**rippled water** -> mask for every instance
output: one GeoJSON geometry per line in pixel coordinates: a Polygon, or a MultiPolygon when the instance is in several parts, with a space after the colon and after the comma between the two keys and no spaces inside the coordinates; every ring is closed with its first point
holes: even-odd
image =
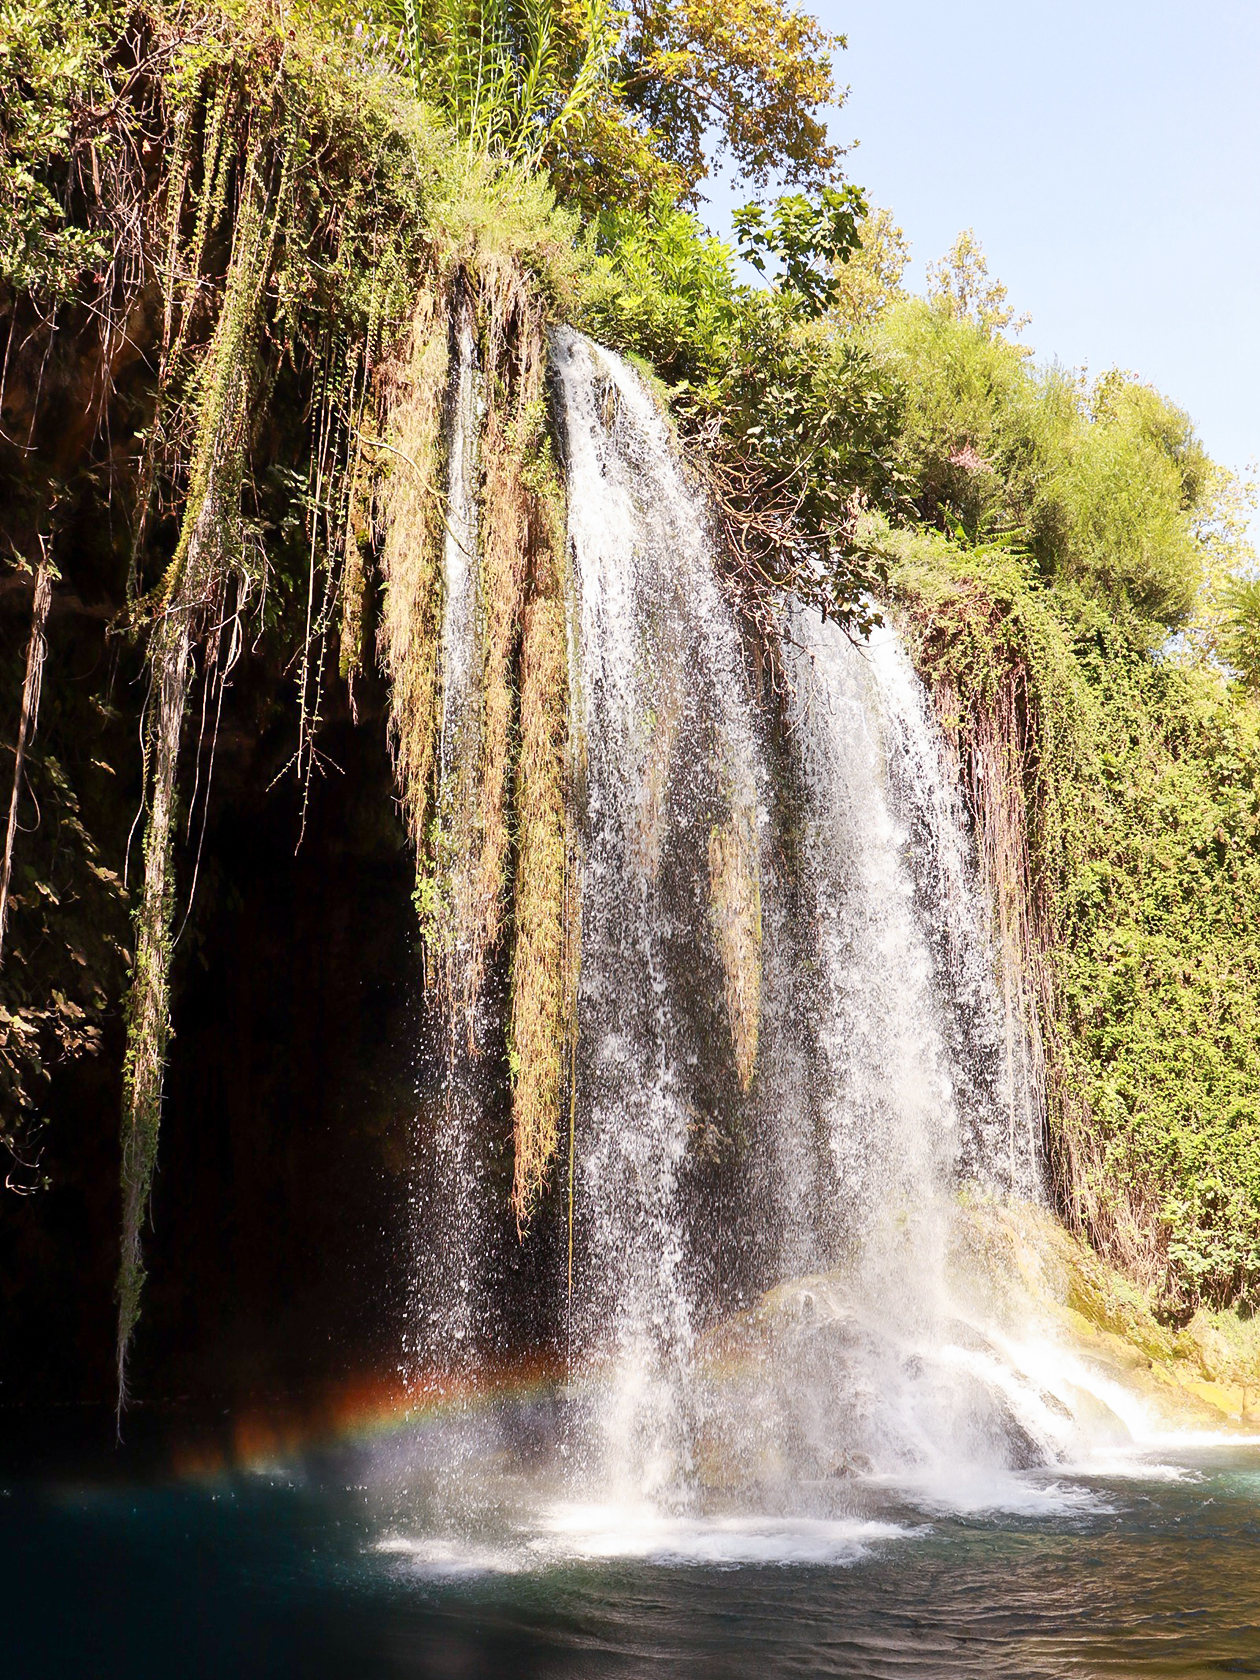
{"type": "Polygon", "coordinates": [[[1119,1460],[1108,1475],[1039,1474],[1011,1479],[1003,1510],[948,1511],[889,1487],[852,1488],[830,1515],[702,1518],[556,1503],[547,1514],[504,1506],[479,1538],[456,1540],[407,1525],[405,1497],[387,1520],[380,1510],[380,1446],[233,1478],[144,1486],[7,1485],[0,1500],[0,1575],[6,1607],[3,1672],[17,1677],[120,1676],[488,1677],[779,1676],[1169,1677],[1260,1674],[1260,1447],[1181,1446],[1171,1458],[1119,1460]]]}

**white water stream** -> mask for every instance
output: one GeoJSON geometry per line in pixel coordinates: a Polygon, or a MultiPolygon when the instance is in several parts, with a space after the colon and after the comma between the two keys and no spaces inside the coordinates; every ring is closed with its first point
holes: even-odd
{"type": "Polygon", "coordinates": [[[697,499],[682,478],[664,424],[642,382],[618,359],[567,333],[554,345],[565,415],[570,538],[575,571],[576,710],[585,778],[582,993],[578,1020],[584,1048],[577,1199],[587,1244],[578,1344],[609,1363],[609,1382],[591,1449],[621,1492],[672,1490],[690,1462],[688,1390],[698,1319],[687,1241],[684,1178],[690,1152],[703,1145],[708,1113],[697,1070],[706,1040],[730,1047],[720,966],[701,957],[711,909],[710,844],[714,828],[731,828],[747,838],[755,877],[757,814],[766,778],[756,746],[735,626],[716,584],[697,499]]]}

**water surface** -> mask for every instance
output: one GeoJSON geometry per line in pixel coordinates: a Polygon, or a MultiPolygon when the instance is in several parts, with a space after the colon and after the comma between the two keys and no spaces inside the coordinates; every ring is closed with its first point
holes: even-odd
{"type": "Polygon", "coordinates": [[[663,1674],[727,1679],[814,1675],[876,1677],[1196,1677],[1260,1673],[1260,1446],[1181,1447],[1118,1463],[1111,1475],[1038,1472],[1008,1480],[1000,1509],[952,1510],[905,1489],[854,1487],[827,1516],[669,1516],[568,1504],[500,1514],[497,1529],[436,1531],[399,1496],[383,1515],[377,1453],[340,1452],[246,1474],[139,1485],[10,1480],[0,1500],[0,1565],[7,1604],[5,1673],[26,1677],[265,1676],[581,1680],[663,1674]]]}

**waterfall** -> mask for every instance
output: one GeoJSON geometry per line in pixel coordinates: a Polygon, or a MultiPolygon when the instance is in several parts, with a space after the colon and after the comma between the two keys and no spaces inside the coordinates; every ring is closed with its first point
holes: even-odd
{"type": "Polygon", "coordinates": [[[580,1345],[611,1359],[612,1383],[601,1417],[603,1443],[617,1474],[651,1493],[676,1485],[689,1456],[688,1376],[698,1324],[695,1257],[689,1252],[685,1182],[691,1157],[719,1144],[713,1116],[740,1088],[739,1064],[755,1044],[760,991],[759,810],[765,786],[735,623],[718,589],[698,497],[683,479],[664,423],[640,379],[618,358],[566,332],[553,350],[564,403],[571,549],[574,561],[577,731],[582,759],[585,835],[577,1205],[584,1242],[580,1345]]]}
{"type": "MultiPolygon", "coordinates": [[[[570,1200],[550,1205],[553,1294],[529,1300],[530,1333],[549,1320],[566,1376],[543,1410],[468,1413],[432,1470],[439,1516],[457,1464],[463,1522],[478,1500],[537,1550],[594,1555],[734,1523],[746,1546],[777,1546],[756,1524],[839,1519],[892,1498],[984,1504],[1026,1470],[1057,1464],[1090,1435],[1077,1412],[1118,1428],[1120,1399],[1038,1333],[1016,1209],[1041,1202],[1040,1109],[1020,1022],[1006,1011],[994,935],[957,779],[924,689],[892,627],[860,641],[797,603],[785,608],[775,689],[764,692],[721,580],[701,491],[689,480],[649,387],[621,358],[564,329],[552,338],[551,367],[567,490],[573,829],[578,838],[582,938],[570,1200]],[[572,1219],[571,1256],[556,1240],[572,1219]]],[[[485,1257],[494,1195],[482,1099],[468,1066],[448,1066],[430,1254],[422,1272],[434,1347],[465,1373],[507,1320],[485,1257]]],[[[463,748],[449,759],[444,731],[461,727],[456,674],[476,608],[466,562],[475,551],[475,374],[470,343],[461,355],[452,439],[446,593],[443,779],[458,777],[463,748]]]]}
{"type": "Polygon", "coordinates": [[[925,695],[891,629],[863,644],[798,607],[785,628],[783,716],[771,720],[752,694],[733,614],[720,589],[699,495],[686,481],[650,392],[621,359],[567,333],[553,347],[566,435],[577,705],[586,832],[576,1180],[582,1244],[576,1345],[604,1378],[583,1445],[587,1467],[618,1492],[687,1505],[704,1479],[705,1457],[776,1459],[784,1476],[824,1474],[849,1451],[889,1469],[940,1461],[952,1452],[1009,1463],[1038,1451],[971,1374],[952,1367],[947,1330],[961,1310],[947,1279],[957,1194],[1038,1196],[1038,1112],[999,997],[994,953],[961,800],[925,695]],[[818,1346],[782,1356],[741,1418],[709,1380],[709,1327],[745,1295],[809,1269],[832,1275],[807,1306],[840,1326],[820,1367],[818,1346]],[[737,834],[757,924],[743,954],[755,974],[759,1066],[754,1078],[732,1078],[729,957],[715,929],[714,835],[737,834]],[[736,1249],[745,1269],[724,1293],[702,1251],[714,1227],[701,1195],[731,1181],[696,1168],[709,1140],[748,1156],[731,1225],[760,1228],[736,1249]],[[823,1409],[822,1383],[832,1412],[820,1433],[799,1411],[823,1409]],[[776,1432],[799,1443],[790,1465],[776,1432]],[[780,733],[773,778],[767,739],[780,733]]]}

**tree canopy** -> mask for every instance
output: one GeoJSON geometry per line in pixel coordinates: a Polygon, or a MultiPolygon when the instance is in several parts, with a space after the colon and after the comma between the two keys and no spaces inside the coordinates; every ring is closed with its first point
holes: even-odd
{"type": "Polygon", "coordinates": [[[626,11],[599,0],[387,0],[388,14],[399,29],[419,92],[471,139],[547,165],[562,195],[590,212],[611,203],[643,208],[661,188],[690,202],[718,159],[757,190],[773,182],[814,190],[834,179],[842,152],[828,140],[823,110],[837,101],[831,57],[845,42],[781,0],[634,0],[626,11]]]}

